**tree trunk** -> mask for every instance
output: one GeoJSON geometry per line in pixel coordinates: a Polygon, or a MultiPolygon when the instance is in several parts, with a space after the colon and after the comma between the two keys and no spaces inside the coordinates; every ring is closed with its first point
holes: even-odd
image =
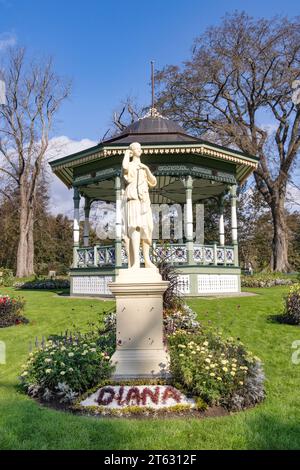
{"type": "Polygon", "coordinates": [[[34,274],[34,229],[33,214],[31,214],[30,219],[30,221],[28,225],[27,242],[27,270],[29,274],[30,275],[34,274]]]}
{"type": "Polygon", "coordinates": [[[273,256],[273,270],[281,272],[289,272],[288,253],[288,237],[284,204],[284,198],[274,201],[271,207],[272,216],[273,220],[273,225],[274,229],[272,246],[273,256]]]}
{"type": "Polygon", "coordinates": [[[21,194],[20,201],[20,208],[19,231],[19,240],[17,254],[17,264],[16,277],[26,277],[34,274],[33,264],[34,260],[34,256],[33,249],[34,251],[33,240],[33,209],[29,205],[26,200],[25,196],[21,194]]]}

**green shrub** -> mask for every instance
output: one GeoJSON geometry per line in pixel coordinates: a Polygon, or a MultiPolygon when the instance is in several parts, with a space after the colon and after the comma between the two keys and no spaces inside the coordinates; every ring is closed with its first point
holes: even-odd
{"type": "Polygon", "coordinates": [[[66,338],[54,337],[54,340],[49,339],[44,348],[31,353],[28,361],[23,367],[21,375],[21,386],[30,396],[37,396],[47,401],[54,399],[64,402],[72,402],[78,394],[86,391],[111,375],[113,368],[110,363],[110,354],[102,347],[111,342],[110,337],[102,337],[100,342],[98,336],[94,334],[88,334],[71,340],[66,340],[66,338]]]}
{"type": "Polygon", "coordinates": [[[20,298],[12,298],[7,295],[0,295],[0,328],[8,327],[14,325],[22,323],[28,323],[28,320],[20,313],[24,310],[25,301],[20,298]]]}
{"type": "Polygon", "coordinates": [[[169,348],[171,360],[171,372],[174,383],[190,396],[199,397],[208,405],[221,405],[231,410],[236,410],[251,406],[261,401],[264,397],[264,391],[263,387],[264,377],[259,359],[247,352],[241,344],[235,343],[230,339],[224,340],[218,335],[212,332],[199,329],[196,333],[178,331],[168,337],[169,348]]]}
{"type": "Polygon", "coordinates": [[[300,284],[296,284],[290,288],[288,294],[285,299],[285,313],[281,317],[281,321],[285,323],[296,325],[300,325],[300,284]]]}
{"type": "Polygon", "coordinates": [[[10,287],[13,285],[14,279],[13,271],[10,269],[4,268],[0,268],[0,274],[1,272],[0,279],[0,285],[2,285],[6,287],[10,287]]]}
{"type": "Polygon", "coordinates": [[[18,282],[14,283],[14,287],[20,289],[48,289],[46,290],[66,289],[70,288],[70,281],[67,279],[37,279],[35,280],[22,282],[18,282]]]}
{"type": "Polygon", "coordinates": [[[241,276],[241,286],[248,288],[262,288],[278,286],[289,285],[293,284],[295,281],[287,277],[280,273],[259,273],[254,275],[248,276],[241,276]]]}

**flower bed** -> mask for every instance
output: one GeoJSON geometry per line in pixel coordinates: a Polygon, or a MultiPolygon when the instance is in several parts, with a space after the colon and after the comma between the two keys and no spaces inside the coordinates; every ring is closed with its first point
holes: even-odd
{"type": "Polygon", "coordinates": [[[28,320],[20,313],[23,311],[25,303],[23,299],[19,298],[12,298],[7,295],[0,295],[0,328],[3,328],[24,323],[28,323],[28,320]]]}
{"type": "Polygon", "coordinates": [[[22,282],[18,282],[14,283],[14,287],[20,289],[45,289],[49,290],[56,289],[69,289],[70,287],[70,281],[67,279],[40,279],[42,280],[37,279],[37,280],[22,282]]]}
{"type": "Polygon", "coordinates": [[[30,395],[45,400],[52,400],[62,403],[67,403],[81,411],[85,408],[85,412],[96,414],[110,414],[123,415],[141,407],[147,412],[153,408],[148,399],[161,401],[159,408],[172,411],[178,409],[181,413],[191,408],[199,412],[211,407],[219,407],[225,410],[241,410],[259,403],[264,397],[264,377],[261,361],[245,350],[243,344],[229,339],[224,339],[218,334],[208,329],[203,329],[196,319],[196,315],[187,305],[164,312],[164,331],[170,354],[170,370],[172,378],[161,383],[154,381],[146,387],[145,383],[132,382],[129,384],[121,383],[117,391],[109,381],[113,368],[109,361],[115,349],[116,312],[108,313],[104,319],[104,328],[93,325],[90,333],[70,339],[55,337],[46,343],[45,348],[32,353],[21,374],[21,386],[30,395]],[[175,403],[167,403],[165,394],[171,391],[178,391],[168,398],[187,396],[187,402],[181,399],[175,403]],[[112,407],[111,402],[117,402],[118,406],[112,407]],[[164,391],[157,387],[161,385],[165,387],[164,391]],[[90,389],[98,384],[93,393],[90,389]],[[86,407],[81,406],[84,399],[86,407]]]}
{"type": "Polygon", "coordinates": [[[259,403],[264,397],[264,376],[260,360],[245,350],[241,343],[236,343],[231,339],[224,340],[219,334],[199,329],[196,333],[185,331],[178,331],[169,336],[168,340],[171,359],[171,372],[174,385],[189,395],[197,397],[203,401],[204,406],[221,405],[230,410],[240,410],[259,403]]]}
{"type": "Polygon", "coordinates": [[[282,274],[278,273],[262,273],[249,276],[241,276],[241,286],[248,288],[265,288],[277,286],[292,285],[295,281],[287,277],[282,276],[282,274]]]}
{"type": "Polygon", "coordinates": [[[21,376],[21,387],[31,396],[40,398],[45,401],[56,400],[62,403],[72,402],[77,396],[111,375],[113,369],[109,362],[110,357],[110,353],[104,350],[105,340],[108,345],[110,340],[107,336],[101,337],[101,342],[96,335],[89,334],[73,338],[59,337],[53,340],[48,340],[43,348],[31,353],[28,362],[24,364],[21,376]]]}

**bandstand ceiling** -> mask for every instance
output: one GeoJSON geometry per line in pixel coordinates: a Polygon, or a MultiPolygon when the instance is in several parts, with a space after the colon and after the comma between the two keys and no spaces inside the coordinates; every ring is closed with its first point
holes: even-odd
{"type": "MultiPolygon", "coordinates": [[[[173,176],[157,176],[157,186],[150,191],[151,202],[155,204],[185,203],[186,199],[186,193],[182,180],[173,176]]],[[[195,203],[199,201],[219,195],[226,190],[226,185],[221,182],[217,182],[199,178],[194,178],[193,185],[192,198],[195,203]]],[[[80,188],[82,195],[87,196],[92,199],[113,202],[115,201],[115,197],[114,180],[106,180],[80,188]]]]}

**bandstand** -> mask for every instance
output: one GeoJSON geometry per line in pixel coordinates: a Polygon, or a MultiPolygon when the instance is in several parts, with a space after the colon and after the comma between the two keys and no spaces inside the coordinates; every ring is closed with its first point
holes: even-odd
{"type": "Polygon", "coordinates": [[[188,134],[176,123],[160,115],[153,107],[146,115],[127,127],[122,133],[91,148],[50,162],[53,171],[67,187],[74,190],[73,264],[70,269],[71,287],[71,296],[110,296],[109,283],[113,281],[117,273],[127,266],[126,254],[122,243],[121,172],[121,165],[125,149],[133,142],[140,142],[143,150],[142,161],[149,166],[156,177],[158,184],[150,193],[152,204],[185,206],[184,237],[177,243],[154,240],[157,254],[161,250],[167,251],[169,261],[175,265],[179,273],[178,286],[183,295],[192,296],[233,293],[240,293],[240,273],[238,251],[238,238],[236,204],[237,185],[241,184],[257,166],[258,159],[254,156],[249,155],[202,140],[188,134]],[[91,205],[96,201],[116,202],[115,219],[116,228],[114,243],[89,246],[89,217],[91,205]],[[194,241],[195,225],[193,206],[198,203],[203,203],[213,197],[219,200],[219,242],[211,245],[194,241]],[[223,198],[229,193],[231,203],[231,241],[225,241],[223,198]],[[84,197],[84,222],[83,245],[80,245],[79,229],[80,219],[80,199],[84,197]]]}

